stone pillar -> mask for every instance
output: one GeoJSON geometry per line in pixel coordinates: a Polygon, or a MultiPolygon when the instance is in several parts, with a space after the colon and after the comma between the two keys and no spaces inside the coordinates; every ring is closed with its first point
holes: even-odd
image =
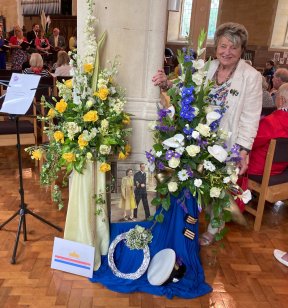
{"type": "MultiPolygon", "coordinates": [[[[147,127],[149,121],[155,120],[157,111],[156,102],[159,102],[159,97],[160,93],[158,88],[154,86],[151,80],[157,69],[163,67],[164,53],[166,38],[167,0],[128,0],[124,1],[114,0],[95,0],[95,16],[99,20],[96,32],[98,37],[103,31],[107,30],[108,35],[101,55],[102,65],[108,60],[113,60],[118,54],[120,64],[119,70],[118,83],[126,89],[127,104],[126,105],[126,111],[134,115],[132,118],[132,123],[133,133],[130,141],[132,146],[132,153],[131,157],[123,162],[124,165],[131,167],[132,163],[146,162],[145,151],[150,149],[153,141],[152,136],[147,127]]],[[[86,6],[86,0],[78,0],[78,47],[80,54],[88,43],[81,40],[84,27],[87,7],[86,6]]]]}

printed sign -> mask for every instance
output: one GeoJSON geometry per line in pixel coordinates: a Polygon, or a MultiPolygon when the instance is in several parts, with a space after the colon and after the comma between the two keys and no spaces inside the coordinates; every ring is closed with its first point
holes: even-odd
{"type": "Polygon", "coordinates": [[[92,278],[93,272],[94,260],[95,248],[91,246],[59,238],[55,237],[52,257],[51,268],[90,278],[92,278]]]}

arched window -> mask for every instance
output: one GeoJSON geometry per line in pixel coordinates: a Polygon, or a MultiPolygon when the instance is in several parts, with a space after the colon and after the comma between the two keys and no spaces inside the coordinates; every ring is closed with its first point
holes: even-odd
{"type": "MultiPolygon", "coordinates": [[[[180,27],[179,38],[186,38],[189,34],[190,28],[190,24],[192,12],[192,8],[193,0],[183,0],[182,4],[181,19],[180,27]]],[[[219,5],[220,0],[211,0],[210,12],[208,30],[208,39],[213,39],[216,28],[218,15],[219,5]]]]}

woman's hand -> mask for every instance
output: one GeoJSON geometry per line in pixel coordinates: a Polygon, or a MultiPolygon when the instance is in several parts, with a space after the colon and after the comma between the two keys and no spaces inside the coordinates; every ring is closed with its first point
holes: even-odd
{"type": "Polygon", "coordinates": [[[247,170],[248,168],[248,159],[249,157],[247,151],[243,150],[241,150],[239,154],[239,155],[241,159],[239,163],[238,164],[239,169],[240,167],[239,174],[239,175],[243,175],[247,170]]]}
{"type": "Polygon", "coordinates": [[[155,86],[159,86],[161,89],[166,90],[167,90],[172,87],[172,82],[168,80],[168,79],[163,69],[159,69],[156,74],[152,77],[152,82],[153,82],[155,86]]]}

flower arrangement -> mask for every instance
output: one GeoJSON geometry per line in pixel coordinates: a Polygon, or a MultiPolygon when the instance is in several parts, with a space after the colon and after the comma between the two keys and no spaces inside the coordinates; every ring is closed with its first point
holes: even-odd
{"type": "Polygon", "coordinates": [[[126,234],[126,238],[125,243],[128,248],[133,249],[144,249],[152,240],[153,236],[150,229],[145,229],[145,228],[138,225],[135,226],[135,227],[129,230],[126,234]]]}
{"type": "MultiPolygon", "coordinates": [[[[71,53],[71,64],[73,68],[73,79],[57,83],[60,99],[53,98],[53,102],[43,101],[44,107],[49,109],[47,116],[41,119],[46,123],[45,131],[49,139],[49,143],[36,147],[31,147],[27,149],[34,159],[40,159],[44,154],[44,161],[40,179],[42,184],[49,185],[58,178],[61,168],[65,166],[67,176],[73,169],[81,174],[88,160],[101,162],[100,172],[108,172],[111,168],[108,160],[111,155],[119,155],[119,159],[126,159],[131,151],[131,146],[126,142],[131,130],[128,126],[130,122],[130,115],[124,112],[125,101],[124,92],[114,80],[117,73],[117,61],[111,62],[109,67],[99,71],[99,51],[105,39],[106,33],[104,33],[97,42],[94,28],[95,18],[92,14],[93,10],[93,0],[87,0],[89,6],[85,36],[88,43],[85,55],[81,57],[75,52],[71,53]]],[[[62,205],[58,190],[56,189],[58,197],[54,200],[62,205]]]]}
{"type": "MultiPolygon", "coordinates": [[[[178,52],[178,59],[180,66],[181,75],[173,81],[173,87],[166,92],[170,98],[170,108],[158,110],[158,120],[149,127],[153,129],[155,143],[150,151],[146,155],[151,173],[156,170],[158,183],[156,187],[157,197],[152,200],[152,205],[161,206],[165,210],[169,210],[170,204],[170,194],[178,196],[177,203],[186,212],[185,200],[191,196],[197,197],[199,212],[203,205],[212,206],[214,217],[211,222],[214,228],[220,227],[226,221],[231,220],[231,212],[226,210],[229,205],[231,197],[241,197],[242,193],[237,183],[238,175],[238,169],[236,165],[239,160],[239,146],[235,145],[228,151],[225,142],[230,133],[219,128],[219,123],[226,110],[225,105],[211,106],[211,95],[210,91],[213,85],[212,81],[205,81],[210,60],[205,63],[201,56],[204,51],[202,47],[206,35],[203,30],[199,37],[197,54],[190,48],[184,48],[178,52]]],[[[154,219],[162,223],[164,216],[161,211],[154,219]]],[[[225,228],[217,236],[219,240],[226,233],[225,228]]]]}

